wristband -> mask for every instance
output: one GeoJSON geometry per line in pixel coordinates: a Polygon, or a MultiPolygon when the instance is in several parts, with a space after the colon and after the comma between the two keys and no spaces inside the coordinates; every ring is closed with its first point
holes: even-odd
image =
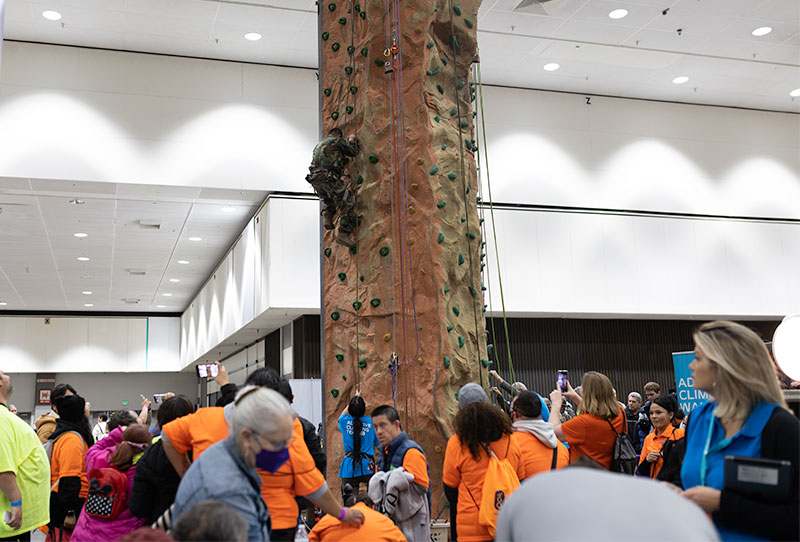
{"type": "Polygon", "coordinates": [[[14,502],[10,502],[10,506],[13,507],[21,507],[22,503],[22,502],[21,498],[20,500],[14,502]]]}
{"type": "Polygon", "coordinates": [[[346,508],[342,508],[341,514],[339,518],[340,521],[343,521],[346,515],[346,508]]]}

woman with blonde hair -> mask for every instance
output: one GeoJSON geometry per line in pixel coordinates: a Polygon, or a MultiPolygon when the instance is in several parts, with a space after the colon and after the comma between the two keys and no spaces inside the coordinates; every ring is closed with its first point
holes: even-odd
{"type": "Polygon", "coordinates": [[[557,439],[569,444],[571,464],[584,455],[610,470],[617,435],[626,431],[626,419],[624,410],[616,400],[612,384],[606,376],[598,372],[591,371],[584,374],[581,382],[582,396],[576,392],[567,381],[567,391],[563,393],[557,388],[551,392],[550,397],[552,404],[549,421],[553,425],[557,439]],[[559,415],[564,395],[578,406],[578,415],[561,424],[559,415]]]}
{"type": "Polygon", "coordinates": [[[760,539],[800,540],[800,517],[798,501],[798,459],[800,453],[800,423],[789,411],[778,385],[769,353],[763,341],[751,330],[739,324],[724,320],[703,324],[694,335],[695,359],[690,365],[695,388],[713,395],[713,400],[693,410],[686,429],[687,447],[681,473],[685,496],[711,514],[723,540],[753,540],[760,539]],[[732,480],[725,480],[725,456],[760,458],[786,461],[790,463],[790,490],[784,494],[746,493],[729,485],[732,480]]]}

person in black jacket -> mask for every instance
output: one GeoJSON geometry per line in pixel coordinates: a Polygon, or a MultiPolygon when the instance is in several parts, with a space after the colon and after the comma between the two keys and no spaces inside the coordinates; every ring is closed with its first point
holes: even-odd
{"type": "MultiPolygon", "coordinates": [[[[152,445],[148,447],[137,464],[129,506],[131,511],[135,516],[148,519],[150,523],[154,522],[173,504],[180,482],[180,478],[164,452],[161,437],[156,437],[152,445]]],[[[194,409],[191,401],[183,395],[167,398],[158,410],[156,418],[159,428],[173,420],[192,413],[194,409]]]]}

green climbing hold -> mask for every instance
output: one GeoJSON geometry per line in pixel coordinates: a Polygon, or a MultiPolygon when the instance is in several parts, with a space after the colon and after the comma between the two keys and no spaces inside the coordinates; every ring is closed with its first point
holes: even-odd
{"type": "Polygon", "coordinates": [[[485,285],[481,284],[481,289],[482,291],[486,291],[487,289],[485,285]]]}
{"type": "Polygon", "coordinates": [[[492,344],[487,344],[487,351],[490,355],[492,351],[494,347],[494,345],[492,344]]]}
{"type": "Polygon", "coordinates": [[[466,222],[467,220],[467,218],[463,216],[462,215],[461,219],[460,219],[462,223],[466,222]]]}
{"type": "Polygon", "coordinates": [[[355,3],[353,7],[353,8],[355,12],[360,12],[360,5],[359,3],[355,3]]]}
{"type": "Polygon", "coordinates": [[[447,293],[451,291],[451,287],[447,286],[446,285],[443,289],[444,293],[447,293]]]}
{"type": "Polygon", "coordinates": [[[334,52],[338,51],[340,49],[340,45],[338,42],[334,42],[333,44],[332,42],[331,48],[334,52]]]}
{"type": "Polygon", "coordinates": [[[351,94],[356,94],[358,89],[358,87],[356,86],[351,86],[350,85],[349,90],[351,94]]]}
{"type": "Polygon", "coordinates": [[[435,175],[437,174],[439,170],[439,166],[438,165],[434,165],[434,167],[430,169],[429,174],[431,175],[435,175]]]}
{"type": "Polygon", "coordinates": [[[487,307],[485,304],[482,308],[482,312],[485,313],[487,309],[487,307]]]}
{"type": "Polygon", "coordinates": [[[345,110],[347,114],[352,114],[354,109],[353,106],[347,105],[345,110]]]}
{"type": "Polygon", "coordinates": [[[452,172],[447,175],[448,179],[453,180],[455,180],[457,177],[456,173],[455,173],[452,172]]]}
{"type": "Polygon", "coordinates": [[[351,75],[353,71],[353,67],[351,66],[346,66],[344,69],[344,70],[347,75],[351,75]]]}
{"type": "Polygon", "coordinates": [[[464,21],[466,26],[470,29],[472,29],[474,26],[474,22],[471,20],[467,18],[465,18],[464,21]]]}
{"type": "Polygon", "coordinates": [[[449,325],[447,326],[446,327],[447,332],[449,332],[453,330],[455,326],[449,325]]]}
{"type": "Polygon", "coordinates": [[[381,302],[380,298],[372,298],[370,301],[370,305],[373,307],[378,307],[381,303],[381,302]]]}
{"type": "Polygon", "coordinates": [[[450,356],[444,356],[444,367],[447,369],[449,369],[451,365],[451,361],[449,357],[450,356]]]}
{"type": "Polygon", "coordinates": [[[436,75],[440,72],[441,68],[442,67],[437,66],[435,69],[431,70],[427,70],[427,75],[431,76],[436,75]]]}
{"type": "Polygon", "coordinates": [[[452,312],[453,312],[455,316],[459,316],[460,315],[460,311],[458,307],[457,306],[453,306],[452,308],[452,312]]]}
{"type": "Polygon", "coordinates": [[[468,185],[466,188],[465,193],[468,194],[470,193],[471,189],[472,188],[468,185]]]}
{"type": "Polygon", "coordinates": [[[482,218],[479,219],[479,223],[480,225],[484,224],[484,219],[482,218]]]}
{"type": "Polygon", "coordinates": [[[331,394],[334,398],[338,397],[339,393],[339,390],[335,388],[331,389],[331,394]]]}
{"type": "Polygon", "coordinates": [[[471,286],[468,286],[470,292],[473,297],[475,297],[476,293],[477,293],[475,288],[474,287],[470,285],[471,286]]]}
{"type": "Polygon", "coordinates": [[[327,97],[329,97],[331,95],[332,89],[330,88],[327,88],[323,89],[323,94],[327,97]]]}
{"type": "Polygon", "coordinates": [[[460,7],[461,6],[455,5],[453,6],[453,10],[457,16],[461,16],[462,12],[462,11],[460,7]]]}
{"type": "Polygon", "coordinates": [[[447,144],[443,144],[441,147],[441,150],[446,150],[447,148],[447,144]]]}
{"type": "Polygon", "coordinates": [[[463,265],[465,261],[464,257],[462,254],[458,254],[458,265],[463,265]]]}
{"type": "Polygon", "coordinates": [[[437,208],[441,209],[445,207],[446,205],[446,200],[445,202],[444,200],[438,203],[437,204],[437,208]]]}
{"type": "Polygon", "coordinates": [[[435,42],[431,41],[426,44],[427,49],[428,47],[429,49],[434,47],[434,43],[435,42]]]}
{"type": "Polygon", "coordinates": [[[439,233],[437,240],[437,243],[441,244],[444,241],[445,237],[443,234],[444,233],[439,233]]]}
{"type": "Polygon", "coordinates": [[[350,252],[352,255],[356,255],[358,250],[357,251],[357,246],[354,246],[350,248],[350,252]]]}
{"type": "Polygon", "coordinates": [[[346,273],[342,272],[339,272],[338,275],[337,275],[340,280],[340,281],[344,281],[346,278],[346,273]]]}
{"type": "Polygon", "coordinates": [[[336,7],[336,4],[332,2],[328,4],[328,8],[331,12],[335,11],[336,7]]]}
{"type": "Polygon", "coordinates": [[[324,254],[326,257],[330,257],[332,251],[330,247],[324,249],[324,254]]]}
{"type": "Polygon", "coordinates": [[[335,357],[338,362],[342,362],[344,359],[344,355],[340,353],[335,354],[335,357]]]}
{"type": "Polygon", "coordinates": [[[466,235],[470,240],[474,240],[476,237],[474,233],[472,232],[467,232],[466,235]]]}
{"type": "Polygon", "coordinates": [[[442,85],[441,84],[437,84],[436,87],[440,94],[444,94],[445,91],[442,85]]]}
{"type": "Polygon", "coordinates": [[[357,183],[358,185],[362,184],[364,180],[362,175],[359,174],[357,177],[357,183]]]}
{"type": "Polygon", "coordinates": [[[335,111],[331,113],[331,117],[333,120],[337,120],[339,116],[339,112],[337,111],[335,111]]]}
{"type": "Polygon", "coordinates": [[[460,127],[464,128],[469,127],[469,122],[465,120],[463,120],[459,123],[460,127]]]}
{"type": "Polygon", "coordinates": [[[367,57],[368,55],[368,51],[367,47],[363,47],[360,51],[360,52],[363,57],[367,57]]]}
{"type": "Polygon", "coordinates": [[[450,111],[450,116],[452,117],[457,115],[458,113],[458,109],[455,107],[453,107],[450,111]]]}
{"type": "Polygon", "coordinates": [[[378,156],[374,154],[370,154],[368,158],[370,163],[375,164],[376,164],[380,161],[379,160],[378,156]]]}
{"type": "Polygon", "coordinates": [[[362,283],[365,279],[364,280],[364,275],[361,275],[360,274],[359,279],[362,283]]]}
{"type": "Polygon", "coordinates": [[[480,361],[484,368],[488,368],[490,364],[489,360],[484,358],[481,358],[480,361]]]}
{"type": "Polygon", "coordinates": [[[457,401],[458,401],[459,395],[457,391],[454,395],[454,396],[456,400],[457,401]]]}
{"type": "Polygon", "coordinates": [[[321,36],[324,41],[326,41],[328,40],[330,35],[329,32],[326,31],[322,33],[321,36]]]}
{"type": "Polygon", "coordinates": [[[340,317],[340,313],[337,311],[333,311],[330,316],[332,320],[337,321],[340,317]]]}
{"type": "Polygon", "coordinates": [[[347,379],[346,375],[342,375],[342,380],[346,381],[347,379]]]}
{"type": "Polygon", "coordinates": [[[390,250],[388,246],[382,246],[379,250],[379,254],[382,256],[386,256],[389,254],[390,250]]]}
{"type": "Polygon", "coordinates": [[[440,122],[440,118],[438,115],[434,117],[434,121],[438,123],[440,122]]]}
{"type": "Polygon", "coordinates": [[[453,35],[452,38],[452,43],[455,48],[458,49],[460,48],[460,44],[459,44],[457,36],[453,35]]]}
{"type": "Polygon", "coordinates": [[[359,14],[359,15],[362,19],[362,20],[366,18],[366,11],[361,11],[359,14]]]}
{"type": "Polygon", "coordinates": [[[348,54],[352,55],[355,50],[355,47],[351,45],[347,47],[347,50],[348,54]]]}
{"type": "Polygon", "coordinates": [[[379,58],[376,58],[374,61],[375,65],[379,67],[385,66],[384,65],[384,60],[379,58]]]}
{"type": "Polygon", "coordinates": [[[347,20],[346,17],[341,17],[338,19],[338,23],[342,25],[346,24],[347,20]]]}
{"type": "Polygon", "coordinates": [[[444,57],[440,57],[440,59],[443,64],[443,65],[447,66],[448,62],[448,60],[444,57]]]}
{"type": "Polygon", "coordinates": [[[458,336],[458,344],[461,349],[463,347],[465,343],[465,339],[461,336],[458,336]]]}
{"type": "Polygon", "coordinates": [[[462,89],[466,86],[466,82],[462,80],[458,82],[457,87],[460,91],[462,89]]]}
{"type": "Polygon", "coordinates": [[[367,363],[365,358],[361,358],[358,362],[358,367],[364,369],[362,368],[366,368],[367,363]]]}
{"type": "Polygon", "coordinates": [[[355,310],[357,311],[361,308],[362,304],[360,301],[354,301],[352,305],[355,310]]]}

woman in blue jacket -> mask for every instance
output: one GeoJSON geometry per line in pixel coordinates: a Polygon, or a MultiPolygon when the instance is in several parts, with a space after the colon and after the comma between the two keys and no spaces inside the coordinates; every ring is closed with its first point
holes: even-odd
{"type": "Polygon", "coordinates": [[[338,419],[338,427],[342,435],[345,454],[340,467],[339,474],[342,481],[342,487],[343,493],[345,484],[350,484],[356,494],[360,493],[359,486],[362,482],[368,486],[371,477],[375,471],[375,448],[380,446],[370,417],[365,416],[366,408],[365,402],[360,396],[356,395],[350,401],[348,406],[338,419]]]}

